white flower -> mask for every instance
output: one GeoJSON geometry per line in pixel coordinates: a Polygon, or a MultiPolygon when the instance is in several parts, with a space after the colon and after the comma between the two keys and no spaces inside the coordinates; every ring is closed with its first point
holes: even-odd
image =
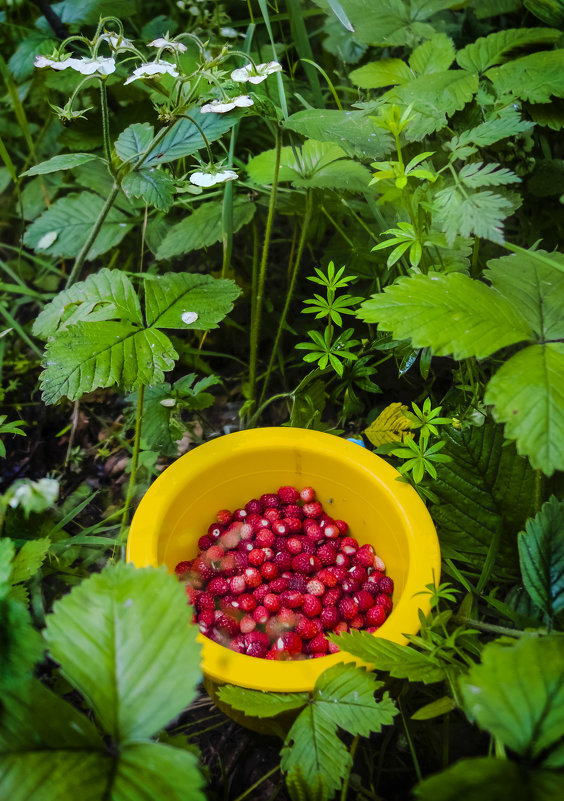
{"type": "Polygon", "coordinates": [[[38,68],[51,67],[56,70],[62,70],[70,68],[84,75],[90,75],[94,74],[103,75],[108,75],[114,72],[116,68],[115,60],[112,58],[99,57],[95,59],[89,58],[69,58],[62,61],[57,61],[37,54],[33,65],[38,68]]]}
{"type": "Polygon", "coordinates": [[[200,113],[225,113],[236,107],[243,108],[253,106],[253,100],[247,95],[242,95],[230,99],[226,101],[218,100],[214,100],[200,108],[200,113]]]}
{"type": "Polygon", "coordinates": [[[230,27],[220,27],[220,35],[226,38],[237,38],[238,34],[237,32],[234,28],[230,27]]]}
{"type": "Polygon", "coordinates": [[[236,179],[238,178],[238,174],[232,170],[227,169],[214,172],[209,172],[197,171],[190,176],[190,182],[196,186],[205,187],[210,187],[216,184],[236,179]]]}
{"type": "Polygon", "coordinates": [[[169,74],[173,77],[178,77],[179,74],[174,64],[166,61],[155,61],[140,65],[125,82],[126,85],[138,79],[147,78],[151,78],[156,75],[165,74],[169,74]]]}
{"type": "Polygon", "coordinates": [[[231,79],[237,82],[249,82],[253,84],[258,84],[265,80],[268,75],[282,71],[282,66],[275,60],[270,62],[256,65],[256,68],[250,63],[241,68],[234,69],[231,74],[231,79]]]}
{"type": "Polygon", "coordinates": [[[188,49],[183,43],[169,40],[161,37],[156,39],[151,42],[148,46],[152,46],[160,48],[173,52],[183,53],[188,49]]]}
{"type": "Polygon", "coordinates": [[[118,34],[112,33],[105,33],[100,36],[100,40],[108,42],[109,45],[112,50],[118,52],[116,51],[132,48],[134,47],[133,43],[129,40],[122,36],[118,34]]]}

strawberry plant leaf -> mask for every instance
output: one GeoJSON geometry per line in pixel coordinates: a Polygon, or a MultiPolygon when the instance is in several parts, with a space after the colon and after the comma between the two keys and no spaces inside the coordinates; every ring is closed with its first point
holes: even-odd
{"type": "Polygon", "coordinates": [[[458,359],[470,356],[485,357],[508,345],[532,338],[532,332],[528,324],[501,294],[482,283],[459,273],[442,274],[432,272],[428,275],[421,274],[401,279],[381,293],[373,296],[362,304],[357,316],[366,322],[378,322],[382,330],[392,331],[395,339],[411,338],[414,347],[431,347],[436,355],[452,355],[458,359]]]}
{"type": "Polygon", "coordinates": [[[0,597],[0,641],[2,645],[0,652],[0,694],[29,676],[36,662],[41,658],[43,651],[40,634],[32,627],[31,617],[26,607],[18,601],[10,597],[0,597]]]}
{"type": "Polygon", "coordinates": [[[42,751],[38,750],[29,751],[25,753],[0,755],[0,789],[4,798],[8,798],[12,801],[54,801],[74,801],[79,798],[83,801],[102,801],[105,797],[113,762],[101,751],[93,751],[77,750],[75,746],[68,749],[58,749],[49,747],[42,751]]]}
{"type": "Polygon", "coordinates": [[[340,649],[372,664],[375,669],[389,672],[391,676],[398,678],[406,678],[411,681],[419,681],[428,684],[443,680],[445,676],[444,670],[428,656],[412,648],[400,645],[382,638],[377,638],[366,632],[351,632],[338,635],[334,635],[330,638],[339,645],[340,649]]]}
{"type": "Polygon", "coordinates": [[[499,67],[494,67],[488,70],[486,75],[492,82],[498,94],[511,95],[532,103],[549,103],[552,97],[564,98],[564,52],[560,50],[554,50],[535,53],[511,61],[499,67]]]}
{"type": "MultiPolygon", "coordinates": [[[[564,338],[564,272],[532,257],[519,253],[488,261],[488,269],[483,274],[499,292],[512,304],[514,308],[544,340],[559,339],[564,338]],[[515,274],[519,274],[519,281],[515,280],[515,274]]],[[[548,256],[564,266],[564,254],[547,252],[539,249],[536,254],[548,256]]]]}
{"type": "Polygon", "coordinates": [[[143,163],[144,167],[150,167],[172,161],[192,154],[206,147],[206,143],[202,135],[202,131],[206,138],[208,143],[215,141],[232,128],[241,116],[240,112],[232,111],[228,114],[201,114],[200,109],[191,109],[190,115],[194,121],[184,118],[177,120],[155,147],[143,163]]]}
{"type": "Polygon", "coordinates": [[[382,159],[393,150],[393,140],[389,132],[375,126],[368,116],[362,111],[350,111],[307,109],[291,115],[285,123],[286,127],[304,136],[324,142],[329,142],[339,145],[347,155],[363,158],[382,159]]]}
{"type": "Polygon", "coordinates": [[[386,692],[378,702],[373,695],[382,685],[373,674],[366,672],[365,668],[342,664],[338,664],[326,670],[317,681],[313,693],[313,701],[319,713],[336,725],[352,734],[367,736],[372,732],[380,731],[383,725],[390,725],[398,711],[386,692]]]}
{"type": "MultiPolygon", "coordinates": [[[[106,201],[101,197],[90,192],[69,194],[53,203],[48,210],[42,213],[27,229],[24,235],[24,243],[36,251],[58,258],[73,258],[78,254],[85,243],[106,201]]],[[[119,243],[132,227],[129,218],[114,207],[108,213],[94,242],[86,257],[91,260],[106,252],[119,243]]]]}
{"type": "MultiPolygon", "coordinates": [[[[218,202],[200,204],[193,212],[178,223],[169,228],[158,248],[156,255],[156,259],[167,259],[212,245],[221,240],[223,231],[222,224],[222,204],[218,202]]],[[[235,198],[233,205],[233,233],[237,232],[252,219],[256,210],[256,205],[243,198],[235,198]]]]}
{"type": "Polygon", "coordinates": [[[31,176],[50,173],[62,170],[67,170],[88,162],[98,158],[96,155],[87,153],[70,153],[55,156],[50,159],[32,167],[21,174],[22,176],[31,176]]]}
{"type": "Polygon", "coordinates": [[[409,67],[418,75],[428,74],[448,70],[454,60],[455,54],[455,49],[452,41],[445,33],[438,33],[414,49],[409,58],[409,67]]]}
{"type": "Polygon", "coordinates": [[[564,608],[564,504],[552,496],[535,517],[527,521],[526,531],[520,531],[518,540],[521,569],[525,588],[533,601],[550,619],[564,608]]]}
{"type": "Polygon", "coordinates": [[[69,682],[84,695],[103,728],[117,742],[149,737],[161,728],[193,699],[199,676],[200,649],[196,642],[197,628],[191,625],[191,611],[186,603],[183,587],[163,569],[137,568],[120,562],[85,580],[55,605],[53,614],[49,616],[45,636],[53,658],[61,664],[61,670],[69,682]]]}
{"type": "Polygon", "coordinates": [[[148,123],[135,123],[126,128],[119,136],[115,143],[115,149],[117,154],[122,161],[135,164],[147,150],[153,141],[154,131],[153,126],[148,123]]]}
{"type": "Polygon", "coordinates": [[[518,29],[507,29],[481,37],[458,52],[456,58],[457,63],[461,68],[474,72],[484,72],[489,68],[502,63],[507,60],[515,49],[530,46],[548,46],[555,43],[561,37],[561,32],[555,29],[535,28],[522,28],[518,29]]]}
{"type": "Polygon", "coordinates": [[[468,674],[459,680],[466,710],[479,726],[500,739],[508,747],[518,754],[531,759],[537,759],[545,750],[558,743],[564,729],[564,675],[561,668],[564,663],[564,637],[557,635],[543,637],[524,636],[510,645],[494,643],[487,645],[482,652],[482,663],[471,668],[468,674]]]}
{"type": "Polygon", "coordinates": [[[122,181],[121,187],[126,196],[141,197],[146,204],[162,211],[167,212],[172,204],[175,190],[175,184],[171,177],[165,172],[151,168],[129,172],[122,181]]]}
{"type": "Polygon", "coordinates": [[[49,537],[26,541],[19,550],[13,560],[10,581],[13,585],[25,581],[33,576],[39,569],[45,560],[51,544],[49,537]]]}
{"type": "Polygon", "coordinates": [[[218,691],[220,700],[235,709],[241,711],[250,716],[261,718],[274,716],[287,711],[301,708],[307,704],[309,696],[305,693],[278,693],[257,691],[231,685],[223,685],[218,691]]]}
{"type": "Polygon", "coordinates": [[[147,278],[145,285],[145,315],[148,326],[161,328],[205,330],[216,328],[218,324],[233,307],[233,303],[241,291],[234,281],[214,278],[208,275],[185,273],[180,274],[169,273],[154,279],[147,278]]]}
{"type": "Polygon", "coordinates": [[[564,343],[550,342],[543,345],[532,345],[520,351],[505,362],[489,382],[484,398],[485,402],[494,406],[493,412],[496,420],[505,424],[505,436],[516,441],[517,451],[530,459],[532,466],[550,476],[556,470],[564,470],[564,343]]]}
{"type": "Polygon", "coordinates": [[[384,58],[378,61],[368,63],[350,73],[349,77],[353,84],[362,88],[369,89],[384,87],[405,83],[410,81],[413,77],[412,73],[407,65],[403,60],[396,58],[384,58]]]}
{"type": "Polygon", "coordinates": [[[167,799],[167,801],[185,801],[189,797],[190,801],[205,801],[206,796],[203,792],[203,780],[199,769],[197,756],[188,750],[159,743],[130,743],[121,751],[112,785],[112,799],[119,801],[144,801],[148,799],[167,799]]]}

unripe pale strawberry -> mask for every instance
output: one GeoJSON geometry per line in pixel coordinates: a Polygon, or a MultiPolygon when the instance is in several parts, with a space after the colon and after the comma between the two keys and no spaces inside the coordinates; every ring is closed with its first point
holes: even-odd
{"type": "Polygon", "coordinates": [[[246,615],[240,620],[239,626],[241,633],[245,634],[249,633],[255,629],[257,624],[253,617],[250,615],[246,615]]]}
{"type": "Polygon", "coordinates": [[[309,486],[302,489],[299,494],[301,499],[305,503],[310,503],[314,501],[316,496],[315,490],[309,486]]]}

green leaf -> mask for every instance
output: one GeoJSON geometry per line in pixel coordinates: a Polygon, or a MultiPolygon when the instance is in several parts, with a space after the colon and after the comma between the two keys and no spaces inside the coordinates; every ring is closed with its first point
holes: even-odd
{"type": "Polygon", "coordinates": [[[555,29],[531,28],[510,29],[512,28],[493,33],[479,38],[459,51],[456,57],[456,61],[461,68],[474,72],[484,72],[489,68],[502,63],[510,59],[516,49],[526,47],[548,46],[555,43],[561,37],[561,32],[555,29]]]}
{"type": "Polygon", "coordinates": [[[366,672],[365,668],[349,664],[338,664],[326,670],[316,682],[313,693],[313,701],[320,715],[350,733],[368,737],[371,732],[379,732],[383,725],[390,725],[398,711],[386,692],[380,701],[375,701],[374,694],[382,685],[373,674],[366,672]]]}
{"type": "Polygon", "coordinates": [[[79,798],[83,801],[101,801],[105,798],[113,761],[101,751],[91,752],[70,748],[67,750],[49,749],[18,754],[0,755],[0,790],[2,797],[15,801],[54,801],[74,801],[79,798]]]}
{"type": "Polygon", "coordinates": [[[241,115],[233,111],[228,114],[201,114],[199,109],[192,109],[190,115],[194,121],[184,118],[177,121],[163,137],[144,162],[144,167],[149,167],[168,162],[190,155],[207,146],[202,136],[201,130],[209,143],[216,140],[233,127],[241,115]]]}
{"type": "MultiPolygon", "coordinates": [[[[564,272],[531,256],[519,253],[488,260],[488,269],[483,274],[499,292],[512,304],[514,308],[539,336],[546,340],[564,338],[564,272]],[[520,280],[514,280],[517,274],[520,280]]],[[[564,266],[564,254],[537,250],[537,254],[553,259],[564,266]]]]}
{"type": "Polygon", "coordinates": [[[389,672],[391,676],[398,678],[406,678],[410,681],[420,681],[426,684],[434,683],[443,680],[445,675],[443,668],[434,662],[432,658],[408,646],[403,646],[379,637],[375,637],[365,632],[349,632],[331,638],[339,645],[340,649],[372,664],[375,669],[389,672]]]}
{"type": "Polygon", "coordinates": [[[501,294],[482,283],[459,273],[442,274],[431,273],[427,275],[421,274],[401,279],[378,295],[374,295],[362,304],[358,316],[366,322],[378,322],[382,330],[392,331],[395,339],[411,338],[414,347],[431,347],[436,355],[452,355],[457,359],[473,356],[480,358],[487,356],[506,346],[532,338],[532,332],[528,325],[501,294]]]}
{"type": "Polygon", "coordinates": [[[548,24],[562,27],[564,24],[564,3],[560,0],[524,0],[524,6],[542,21],[548,24]]]}
{"type": "Polygon", "coordinates": [[[421,75],[445,71],[449,69],[455,57],[455,49],[452,41],[445,33],[437,33],[428,40],[424,42],[413,50],[409,59],[409,64],[411,68],[417,75],[421,75]]]}
{"type": "Polygon", "coordinates": [[[500,560],[511,569],[515,566],[515,536],[535,509],[535,475],[528,461],[517,456],[515,445],[504,440],[502,427],[487,421],[481,426],[474,426],[458,431],[452,428],[443,431],[442,435],[447,443],[443,451],[452,461],[437,466],[438,477],[432,486],[440,502],[432,507],[433,518],[438,526],[443,554],[461,551],[467,554],[480,554],[477,561],[483,566],[483,558],[495,532],[501,531],[500,560]]]}
{"type": "Polygon", "coordinates": [[[15,552],[15,546],[11,539],[5,538],[0,538],[0,599],[6,596],[11,584],[12,562],[15,552]]]}
{"type": "Polygon", "coordinates": [[[548,103],[553,96],[560,98],[564,97],[564,50],[555,50],[536,53],[511,61],[502,66],[489,69],[486,74],[492,82],[497,93],[511,95],[533,103],[548,103]]]}
{"type": "Polygon", "coordinates": [[[122,749],[112,786],[111,801],[154,801],[162,799],[169,801],[205,801],[206,797],[203,791],[203,780],[199,769],[196,755],[184,749],[158,743],[131,743],[122,749]]]}
{"type": "Polygon", "coordinates": [[[230,685],[223,685],[218,691],[220,700],[235,709],[243,712],[247,715],[258,718],[271,717],[290,710],[300,709],[307,704],[309,696],[305,693],[286,693],[280,694],[272,692],[265,692],[247,689],[230,685]]]}
{"type": "Polygon", "coordinates": [[[0,692],[28,678],[36,663],[42,656],[43,649],[39,633],[33,628],[28,610],[19,602],[10,598],[0,598],[0,641],[2,645],[0,652],[0,692]]]}
{"type": "Polygon", "coordinates": [[[503,230],[503,220],[515,210],[515,204],[509,199],[499,194],[487,191],[468,193],[463,193],[455,186],[451,186],[437,192],[434,199],[435,217],[436,222],[446,234],[447,242],[452,246],[458,234],[465,238],[473,234],[479,237],[489,239],[500,244],[504,243],[503,230]]]}
{"type": "MultiPolygon", "coordinates": [[[[177,455],[178,447],[172,436],[171,425],[171,418],[172,408],[166,405],[162,405],[161,401],[171,399],[171,386],[168,382],[154,387],[146,387],[143,410],[143,420],[142,437],[148,448],[162,454],[172,457],[177,455]]],[[[135,401],[138,395],[134,395],[135,401]]]]}
{"type": "MultiPolygon", "coordinates": [[[[77,255],[85,243],[101,211],[105,201],[97,195],[87,192],[69,194],[57,201],[28,227],[24,235],[24,243],[38,252],[45,253],[56,258],[72,258],[77,255]]],[[[87,259],[92,260],[119,244],[131,227],[127,217],[115,208],[111,208],[95,241],[88,252],[87,259]]]]}
{"type": "Polygon", "coordinates": [[[192,701],[200,674],[199,668],[200,650],[196,642],[197,629],[191,623],[191,612],[186,602],[183,586],[161,568],[136,569],[130,564],[119,563],[85,580],[55,605],[53,614],[49,616],[45,636],[54,659],[59,662],[66,679],[84,695],[106,732],[117,742],[150,737],[192,701]]]}
{"type": "Polygon", "coordinates": [[[129,172],[122,181],[122,189],[126,196],[141,197],[147,205],[166,212],[172,204],[175,190],[174,180],[165,172],[151,168],[129,172]]]}
{"type": "Polygon", "coordinates": [[[459,681],[466,709],[480,727],[486,730],[518,754],[529,759],[536,759],[546,749],[557,743],[561,739],[564,728],[564,637],[559,635],[545,637],[523,636],[510,645],[491,643],[482,650],[482,663],[471,668],[468,674],[459,681]]]}
{"type": "Polygon", "coordinates": [[[551,342],[544,345],[533,345],[522,350],[506,361],[489,382],[484,398],[485,402],[494,406],[494,417],[505,424],[505,437],[516,441],[517,451],[530,459],[532,466],[550,476],[556,470],[564,470],[564,343],[551,342]]]}
{"type": "Polygon", "coordinates": [[[411,715],[411,719],[416,720],[429,720],[448,713],[456,708],[456,702],[449,696],[442,696],[442,697],[419,708],[415,713],[411,715]]]}
{"type": "Polygon", "coordinates": [[[350,73],[349,78],[353,84],[362,88],[369,89],[384,87],[409,82],[413,77],[409,68],[403,60],[396,58],[384,58],[377,61],[366,64],[350,73]]]}
{"type": "Polygon", "coordinates": [[[154,134],[154,127],[148,123],[135,123],[126,128],[119,136],[115,143],[116,153],[122,161],[134,164],[139,161],[140,157],[147,151],[153,140],[154,134]]]}
{"type": "Polygon", "coordinates": [[[232,310],[235,299],[240,295],[241,291],[234,281],[226,279],[217,279],[207,275],[187,273],[169,273],[155,278],[147,278],[145,285],[145,314],[147,325],[153,327],[188,330],[209,330],[218,327],[218,323],[232,310]],[[196,315],[195,320],[183,319],[183,315],[196,315]]]}
{"type": "MultiPolygon", "coordinates": [[[[222,205],[220,201],[204,203],[198,206],[192,213],[170,228],[158,248],[156,255],[156,259],[167,259],[212,245],[221,240],[223,234],[222,215],[222,205]]],[[[233,205],[233,233],[237,232],[252,219],[256,210],[255,204],[243,198],[236,198],[233,205]]]]}
{"type": "Polygon", "coordinates": [[[496,112],[486,121],[471,129],[463,132],[451,141],[460,147],[472,143],[479,147],[486,147],[510,136],[516,136],[520,133],[528,132],[534,127],[533,123],[521,119],[520,113],[512,107],[506,107],[496,112]]]}
{"type": "Polygon", "coordinates": [[[36,55],[49,55],[57,45],[56,41],[52,36],[52,32],[48,32],[33,30],[25,38],[21,40],[9,60],[8,65],[13,76],[18,84],[22,83],[32,75],[34,71],[34,60],[36,55]]]}
{"type": "Polygon", "coordinates": [[[525,588],[535,604],[551,618],[564,608],[564,504],[552,496],[533,519],[527,520],[526,531],[520,532],[518,541],[521,569],[525,588]]]}
{"type": "Polygon", "coordinates": [[[85,153],[71,153],[67,154],[54,156],[50,159],[32,167],[21,174],[23,176],[31,176],[50,173],[62,170],[68,170],[98,158],[96,155],[85,153]]]}
{"type": "Polygon", "coordinates": [[[464,165],[459,172],[459,178],[468,188],[475,188],[492,185],[505,185],[520,182],[521,179],[510,170],[502,167],[496,163],[471,162],[464,165]]]}
{"type": "Polygon", "coordinates": [[[347,155],[368,159],[382,159],[393,150],[393,140],[390,133],[376,127],[366,114],[360,111],[348,111],[307,109],[291,115],[285,123],[286,127],[300,134],[322,142],[331,142],[340,146],[347,155]]]}
{"type": "Polygon", "coordinates": [[[62,22],[68,24],[80,25],[83,24],[92,24],[96,25],[101,16],[114,15],[119,16],[126,19],[135,14],[135,4],[130,0],[82,0],[78,3],[71,0],[63,0],[63,2],[58,3],[53,6],[55,12],[59,14],[62,22]]]}
{"type": "Polygon", "coordinates": [[[31,578],[39,569],[43,563],[49,550],[51,542],[48,537],[26,541],[22,546],[13,560],[12,569],[10,580],[12,584],[16,584],[31,578]]]}

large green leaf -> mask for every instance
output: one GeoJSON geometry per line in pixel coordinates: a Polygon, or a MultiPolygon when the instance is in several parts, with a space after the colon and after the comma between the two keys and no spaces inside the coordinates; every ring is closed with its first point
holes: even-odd
{"type": "MultiPolygon", "coordinates": [[[[178,223],[169,228],[158,249],[156,255],[156,259],[167,259],[212,245],[221,240],[223,235],[222,216],[222,202],[208,202],[200,205],[190,214],[185,217],[178,223]]],[[[236,198],[233,205],[233,232],[235,233],[252,219],[256,209],[256,205],[246,199],[236,198]]]]}
{"type": "Polygon", "coordinates": [[[473,234],[478,237],[489,239],[500,244],[504,243],[503,222],[517,207],[511,199],[488,190],[482,191],[464,191],[457,185],[451,185],[436,193],[434,200],[435,221],[444,232],[448,243],[452,245],[458,235],[466,238],[473,234]]]}
{"type": "Polygon", "coordinates": [[[119,16],[125,19],[135,14],[135,4],[130,0],[80,0],[80,3],[75,0],[64,0],[53,5],[53,9],[58,15],[63,23],[76,25],[87,24],[92,24],[96,25],[101,16],[114,15],[119,16]]]}
{"type": "Polygon", "coordinates": [[[366,632],[352,632],[344,633],[334,638],[341,650],[356,656],[373,665],[375,669],[386,671],[396,678],[406,678],[411,681],[420,681],[427,684],[443,680],[445,676],[443,668],[430,657],[410,647],[402,646],[382,638],[377,638],[366,632]]]}
{"type": "Polygon", "coordinates": [[[500,739],[506,746],[517,753],[530,759],[535,759],[561,739],[564,728],[564,638],[561,634],[547,637],[524,636],[510,646],[493,643],[485,647],[482,653],[482,664],[476,665],[460,681],[462,694],[467,711],[481,727],[500,739]]]}
{"type": "Polygon", "coordinates": [[[53,614],[49,616],[45,636],[54,659],[60,663],[63,674],[86,698],[106,732],[119,742],[148,737],[158,731],[192,700],[200,674],[199,668],[200,650],[195,638],[198,629],[190,624],[191,615],[182,586],[162,568],[157,570],[150,568],[138,569],[120,562],[85,580],[55,605],[53,614]]]}
{"type": "Polygon", "coordinates": [[[196,756],[187,750],[156,743],[132,743],[123,749],[119,758],[111,790],[111,801],[163,801],[205,801],[206,797],[202,791],[203,781],[196,756]]]}
{"type": "Polygon", "coordinates": [[[119,136],[115,143],[116,153],[122,161],[135,164],[147,151],[153,140],[154,134],[154,127],[148,123],[134,123],[124,130],[119,136]]]}
{"type": "Polygon", "coordinates": [[[112,768],[112,759],[102,752],[77,749],[71,746],[68,750],[62,749],[35,750],[24,753],[0,755],[0,790],[2,797],[11,801],[75,801],[79,798],[83,801],[102,801],[107,797],[106,793],[112,768]]]}
{"type": "Polygon", "coordinates": [[[527,520],[526,531],[520,532],[518,541],[521,569],[525,588],[535,604],[539,607],[551,618],[564,608],[564,504],[552,496],[533,519],[527,520]]]}
{"type": "MultiPolygon", "coordinates": [[[[543,340],[558,339],[564,338],[564,272],[531,256],[519,253],[490,260],[484,275],[501,294],[512,303],[513,307],[543,340]]],[[[537,254],[549,257],[564,266],[564,254],[547,252],[540,249],[537,254]]]]}
{"type": "Polygon", "coordinates": [[[437,523],[444,555],[455,555],[461,550],[468,554],[479,554],[480,565],[495,532],[501,532],[500,548],[504,565],[515,569],[515,536],[535,509],[535,475],[528,461],[518,456],[514,445],[504,440],[502,427],[486,421],[482,426],[472,426],[460,431],[449,429],[442,434],[447,443],[442,452],[450,456],[451,461],[437,465],[437,479],[432,487],[440,502],[432,507],[433,518],[437,523]]]}
{"type": "MultiPolygon", "coordinates": [[[[24,243],[38,252],[45,253],[54,257],[72,258],[77,255],[85,243],[101,211],[105,201],[97,195],[87,192],[69,194],[54,203],[29,226],[24,235],[24,243]]],[[[119,243],[131,227],[130,219],[113,207],[108,213],[93,244],[87,255],[88,260],[94,259],[119,243]]]]}
{"type": "Polygon", "coordinates": [[[206,330],[216,328],[218,324],[233,307],[233,303],[241,291],[234,281],[226,279],[217,279],[207,275],[187,273],[169,273],[154,279],[148,278],[145,285],[145,317],[148,326],[160,328],[206,330]]]}
{"type": "Polygon", "coordinates": [[[121,185],[122,189],[126,196],[141,197],[147,205],[165,212],[168,211],[173,201],[175,186],[173,179],[165,172],[151,167],[128,173],[124,178],[121,185]]]}
{"type": "Polygon", "coordinates": [[[175,122],[168,132],[159,140],[158,144],[143,163],[143,167],[149,167],[168,162],[190,155],[206,147],[206,143],[202,135],[202,131],[208,143],[216,140],[233,127],[241,115],[234,110],[228,114],[201,114],[199,109],[192,109],[190,113],[191,119],[183,118],[175,122]]]}
{"type": "Polygon", "coordinates": [[[275,716],[284,712],[301,708],[308,703],[309,695],[304,693],[284,693],[264,692],[228,685],[223,685],[218,692],[220,700],[235,709],[241,711],[250,716],[260,718],[275,716]]]}
{"type": "Polygon", "coordinates": [[[551,342],[546,344],[532,345],[520,351],[505,362],[489,382],[484,398],[485,402],[494,406],[493,414],[498,421],[505,423],[506,438],[515,440],[518,452],[529,458],[533,467],[540,469],[549,476],[556,470],[564,470],[564,343],[551,342]]]}
{"type": "Polygon", "coordinates": [[[484,72],[489,68],[503,63],[508,60],[516,49],[531,46],[547,46],[555,43],[561,37],[561,32],[555,29],[533,28],[522,28],[518,29],[508,29],[492,33],[487,36],[479,38],[459,51],[456,57],[456,61],[461,68],[474,72],[484,72]]]}
{"type": "Polygon", "coordinates": [[[340,146],[350,156],[356,156],[367,159],[381,159],[390,153],[393,148],[393,140],[390,133],[376,127],[366,114],[360,111],[348,111],[307,109],[291,115],[285,123],[286,127],[304,136],[324,142],[331,142],[340,146]]]}
{"type": "Polygon", "coordinates": [[[558,25],[562,27],[564,24],[564,2],[561,0],[524,0],[524,6],[536,16],[544,22],[551,25],[558,25]]]}
{"type": "Polygon", "coordinates": [[[448,70],[454,60],[455,52],[454,46],[452,41],[445,33],[437,33],[431,38],[421,44],[414,50],[409,58],[409,67],[418,75],[423,75],[448,70]]]}
{"type": "Polygon", "coordinates": [[[396,58],[385,58],[364,65],[350,73],[349,77],[353,84],[362,88],[370,89],[390,86],[409,82],[413,77],[411,70],[403,60],[396,58]]]}
{"type": "Polygon", "coordinates": [[[392,331],[396,339],[411,338],[415,348],[431,347],[437,355],[452,355],[458,359],[473,356],[480,358],[487,356],[508,345],[533,338],[531,329],[509,302],[497,291],[460,273],[441,274],[431,273],[401,279],[381,293],[373,296],[362,304],[357,316],[366,322],[379,323],[381,330],[392,331]]]}
{"type": "Polygon", "coordinates": [[[555,50],[536,53],[511,61],[499,67],[494,67],[488,70],[486,74],[493,84],[498,94],[509,94],[532,103],[548,103],[552,97],[564,98],[564,50],[555,50]]]}
{"type": "Polygon", "coordinates": [[[22,176],[31,176],[50,173],[59,171],[71,169],[98,158],[96,155],[85,153],[71,153],[69,154],[57,155],[46,161],[32,167],[23,173],[22,176]]]}

